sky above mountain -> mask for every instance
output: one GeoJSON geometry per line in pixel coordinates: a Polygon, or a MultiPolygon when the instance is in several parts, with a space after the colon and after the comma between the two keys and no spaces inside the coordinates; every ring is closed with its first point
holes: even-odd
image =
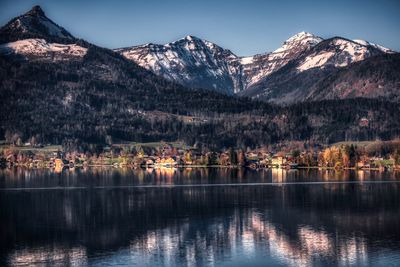
{"type": "Polygon", "coordinates": [[[238,55],[243,56],[275,50],[289,37],[301,31],[311,32],[322,37],[342,36],[351,39],[363,39],[380,44],[400,52],[400,1],[394,0],[371,1],[367,0],[310,1],[280,0],[265,1],[257,0],[235,1],[218,1],[214,0],[190,1],[141,0],[133,1],[116,0],[112,1],[93,0],[83,1],[74,0],[64,1],[40,0],[0,0],[0,24],[4,25],[12,18],[26,12],[34,5],[40,5],[48,16],[75,36],[104,47],[113,48],[150,43],[167,43],[191,34],[211,41],[230,49],[238,55]]]}

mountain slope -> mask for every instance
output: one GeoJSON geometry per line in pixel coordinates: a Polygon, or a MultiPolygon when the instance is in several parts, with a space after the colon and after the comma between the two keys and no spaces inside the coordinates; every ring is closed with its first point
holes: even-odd
{"type": "Polygon", "coordinates": [[[64,60],[79,59],[86,55],[87,51],[87,48],[76,44],[48,43],[45,39],[33,39],[28,39],[20,40],[3,44],[0,44],[0,54],[7,56],[15,55],[17,57],[22,57],[26,59],[33,60],[64,60]]]}
{"type": "MultiPolygon", "coordinates": [[[[346,70],[350,70],[355,62],[363,61],[380,55],[391,54],[374,46],[360,44],[350,40],[338,37],[334,37],[323,41],[296,59],[291,61],[281,69],[264,78],[240,94],[242,95],[281,104],[288,104],[308,100],[313,100],[313,90],[319,90],[318,99],[329,99],[330,92],[327,90],[315,89],[323,79],[325,88],[329,88],[335,85],[328,85],[327,81],[333,80],[328,77],[339,70],[346,67],[346,70]]],[[[342,98],[354,96],[373,97],[379,95],[383,97],[389,96],[379,92],[381,88],[377,87],[371,88],[369,94],[360,94],[356,92],[360,88],[350,88],[355,92],[349,92],[343,95],[342,98]]],[[[374,72],[379,73],[380,66],[372,63],[370,73],[374,72]]],[[[393,93],[400,95],[400,91],[393,89],[393,93]]],[[[350,85],[353,81],[347,80],[350,85]]],[[[351,75],[345,77],[350,78],[351,75]]],[[[381,82],[385,82],[384,78],[381,82]]]]}
{"type": "Polygon", "coordinates": [[[86,54],[90,44],[82,40],[77,39],[62,27],[58,25],[46,16],[40,6],[34,6],[32,9],[24,14],[13,19],[0,29],[0,55],[7,56],[12,56],[20,59],[60,61],[61,60],[81,60],[86,54]]]}
{"type": "Polygon", "coordinates": [[[55,42],[68,43],[74,42],[75,38],[67,31],[63,28],[58,25],[48,18],[46,16],[44,12],[40,6],[34,6],[31,10],[24,14],[20,16],[13,19],[0,29],[0,43],[12,42],[18,40],[34,38],[45,39],[49,41],[55,42]]]}
{"type": "Polygon", "coordinates": [[[265,77],[276,71],[285,65],[290,61],[296,58],[316,45],[324,39],[306,32],[300,32],[284,42],[282,46],[273,52],[249,57],[240,58],[242,73],[243,87],[238,92],[244,91],[265,77]]]}
{"type": "Polygon", "coordinates": [[[338,99],[361,97],[376,98],[385,98],[394,101],[400,101],[400,53],[395,54],[385,54],[368,58],[368,59],[354,63],[347,67],[338,69],[327,77],[312,86],[310,92],[307,97],[307,100],[338,99]]]}
{"type": "Polygon", "coordinates": [[[230,93],[235,92],[235,82],[231,75],[230,66],[228,62],[236,57],[233,53],[218,46],[212,43],[193,36],[186,36],[186,37],[174,42],[164,45],[149,44],[135,47],[117,49],[116,51],[120,53],[127,58],[165,78],[193,88],[201,88],[210,89],[221,92],[230,93]]]}

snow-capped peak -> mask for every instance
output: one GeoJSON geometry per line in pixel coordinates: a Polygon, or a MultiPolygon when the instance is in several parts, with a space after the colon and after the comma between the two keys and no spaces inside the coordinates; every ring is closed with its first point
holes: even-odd
{"type": "Polygon", "coordinates": [[[188,35],[183,38],[184,39],[188,41],[199,40],[201,40],[195,36],[191,35],[188,35]]]}
{"type": "Polygon", "coordinates": [[[158,45],[150,44],[142,46],[124,48],[115,50],[127,58],[165,78],[176,81],[188,86],[193,87],[211,88],[220,92],[233,93],[236,87],[235,81],[232,81],[229,62],[237,58],[231,51],[224,49],[213,43],[199,38],[192,35],[188,35],[178,40],[164,45],[158,45]]]}
{"type": "MultiPolygon", "coordinates": [[[[214,47],[218,47],[217,45],[211,42],[200,38],[193,35],[188,35],[178,40],[171,43],[165,44],[168,46],[175,45],[179,45],[184,44],[185,46],[192,43],[195,44],[200,44],[198,45],[204,44],[208,47],[212,49],[214,47]]],[[[194,47],[193,45],[189,45],[189,46],[194,47]]]]}
{"type": "Polygon", "coordinates": [[[333,67],[338,68],[347,66],[352,63],[360,61],[372,56],[384,53],[389,53],[390,50],[385,48],[363,40],[356,40],[352,41],[341,37],[333,37],[335,38],[328,39],[320,46],[316,46],[314,50],[306,57],[302,60],[297,68],[299,72],[314,68],[320,68],[333,67]]]}
{"type": "Polygon", "coordinates": [[[381,53],[383,49],[370,43],[365,42],[361,44],[344,38],[336,37],[325,40],[311,33],[303,31],[294,35],[285,41],[282,46],[273,52],[244,57],[238,57],[232,52],[204,39],[192,35],[188,35],[176,41],[163,45],[150,44],[115,50],[127,58],[163,77],[180,83],[190,87],[204,88],[234,93],[248,89],[284,66],[290,61],[298,63],[297,71],[301,72],[312,68],[343,67],[353,62],[359,61],[373,55],[381,53]]]}
{"type": "Polygon", "coordinates": [[[188,42],[203,42],[206,40],[203,40],[195,36],[191,35],[186,35],[186,36],[170,43],[165,44],[165,45],[169,45],[177,43],[188,42]]]}
{"type": "Polygon", "coordinates": [[[293,42],[302,40],[306,38],[313,38],[311,39],[319,38],[319,37],[313,34],[308,32],[303,31],[301,32],[296,34],[288,39],[286,42],[293,42]]]}
{"type": "Polygon", "coordinates": [[[394,53],[396,52],[390,49],[374,43],[359,39],[354,39],[353,41],[359,44],[366,46],[371,46],[376,48],[380,50],[385,53],[394,53]]]}
{"type": "Polygon", "coordinates": [[[308,48],[314,46],[324,40],[322,38],[310,33],[302,31],[286,40],[281,47],[274,51],[274,53],[279,53],[292,49],[296,47],[304,47],[306,46],[308,48]]]}
{"type": "Polygon", "coordinates": [[[75,39],[71,34],[48,18],[46,16],[44,12],[40,6],[34,6],[33,8],[24,14],[13,19],[0,29],[0,40],[2,43],[31,38],[52,39],[52,40],[59,39],[55,41],[62,39],[71,42],[75,39]]]}

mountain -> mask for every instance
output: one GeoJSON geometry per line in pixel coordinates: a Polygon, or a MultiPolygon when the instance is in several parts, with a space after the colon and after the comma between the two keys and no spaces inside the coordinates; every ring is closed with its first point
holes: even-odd
{"type": "Polygon", "coordinates": [[[13,55],[17,57],[33,60],[59,60],[82,59],[87,52],[87,45],[81,40],[77,39],[67,31],[48,18],[40,6],[34,6],[31,10],[24,14],[13,19],[0,29],[0,54],[9,56],[13,55]]]}
{"type": "MultiPolygon", "coordinates": [[[[41,143],[63,144],[67,148],[98,153],[106,142],[144,141],[183,141],[190,145],[196,145],[216,149],[231,147],[256,147],[290,141],[301,141],[309,144],[335,142],[345,140],[358,140],[389,139],[400,136],[399,105],[388,101],[372,99],[326,100],[310,103],[300,103],[286,107],[275,106],[264,102],[214,92],[210,90],[191,89],[170,81],[145,69],[118,53],[75,38],[71,34],[62,36],[49,31],[38,31],[37,19],[24,20],[24,31],[10,30],[10,23],[36,14],[40,21],[51,21],[36,7],[26,14],[14,19],[0,30],[3,40],[0,51],[0,136],[9,141],[19,138],[26,141],[33,137],[41,143]]],[[[234,63],[240,61],[225,50],[206,44],[207,48],[234,63]]],[[[338,72],[336,82],[347,78],[338,72]]],[[[293,63],[289,62],[273,73],[277,73],[293,63]]],[[[228,66],[217,65],[228,72],[228,66]]],[[[198,53],[203,56],[213,59],[210,55],[198,53]]],[[[309,51],[313,52],[316,46],[312,46],[309,51]]],[[[195,42],[186,40],[182,43],[195,42]]]]}
{"type": "Polygon", "coordinates": [[[296,58],[303,53],[309,50],[323,40],[322,38],[306,32],[300,32],[284,42],[282,46],[273,52],[249,57],[244,57],[240,59],[242,72],[243,88],[238,92],[244,91],[265,77],[276,71],[285,65],[290,61],[296,58]]]}
{"type": "Polygon", "coordinates": [[[377,60],[382,63],[389,62],[384,60],[379,60],[379,57],[386,57],[392,58],[390,65],[396,65],[400,62],[394,63],[392,61],[398,61],[398,56],[390,50],[379,47],[375,45],[363,44],[340,37],[335,37],[323,41],[293,60],[277,71],[265,77],[241,93],[241,95],[281,104],[288,104],[303,101],[311,101],[315,99],[348,98],[358,96],[374,98],[378,96],[390,99],[393,94],[400,97],[400,86],[395,82],[386,79],[392,79],[393,71],[389,68],[372,63],[373,61],[377,60]],[[338,85],[334,83],[334,76],[337,72],[341,73],[342,81],[340,90],[347,92],[337,95],[329,90],[338,85]],[[363,90],[365,79],[369,79],[375,74],[380,74],[380,85],[373,86],[370,84],[367,91],[363,90]],[[368,78],[362,73],[356,73],[365,70],[365,68],[355,68],[353,71],[353,66],[358,66],[357,63],[362,61],[372,62],[363,65],[371,67],[367,72],[372,75],[368,78]],[[390,87],[392,88],[388,91],[382,91],[382,87],[390,87]],[[347,77],[349,80],[343,81],[343,77],[347,77]],[[351,72],[352,74],[346,75],[342,73],[351,72]],[[361,75],[364,80],[360,80],[361,75]],[[327,83],[332,80],[332,84],[327,83]]]}
{"type": "MultiPolygon", "coordinates": [[[[325,40],[315,35],[305,32],[300,32],[284,42],[282,46],[273,52],[246,57],[238,57],[229,50],[223,48],[213,43],[193,36],[189,36],[174,42],[163,45],[150,44],[114,50],[123,56],[158,75],[191,88],[202,88],[230,94],[237,94],[280,104],[286,104],[298,101],[312,100],[313,90],[317,83],[328,76],[332,70],[345,67],[352,63],[364,60],[372,56],[396,53],[390,49],[362,40],[350,40],[340,37],[336,37],[325,40]],[[287,65],[285,75],[279,70],[287,65]],[[294,66],[291,70],[290,66],[294,66]]],[[[374,92],[369,94],[351,93],[346,95],[361,95],[365,97],[372,97],[376,95],[385,96],[385,94],[374,92]]],[[[324,98],[321,91],[318,96],[324,98]]],[[[378,91],[379,87],[373,90],[378,91]]]]}
{"type": "Polygon", "coordinates": [[[163,45],[151,44],[147,44],[139,46],[118,49],[114,50],[143,67],[165,78],[193,88],[202,88],[230,94],[238,93],[244,90],[249,86],[257,82],[264,77],[278,69],[297,56],[322,40],[321,38],[305,32],[302,32],[286,40],[282,47],[273,52],[249,57],[238,57],[229,50],[223,48],[211,42],[192,36],[187,36],[177,41],[163,45]]]}
{"type": "Polygon", "coordinates": [[[65,43],[69,43],[74,42],[75,38],[67,31],[63,28],[58,25],[48,18],[46,16],[44,12],[40,6],[34,6],[31,10],[24,14],[13,19],[0,29],[0,43],[12,42],[14,41],[33,38],[46,39],[50,41],[65,43]]]}
{"type": "Polygon", "coordinates": [[[209,89],[230,94],[234,92],[238,86],[233,78],[235,71],[230,62],[237,58],[231,51],[224,49],[213,43],[193,36],[186,36],[186,37],[174,42],[165,45],[149,44],[133,47],[123,48],[115,50],[127,58],[159,75],[167,79],[178,82],[183,85],[194,88],[202,88],[209,89]]]}

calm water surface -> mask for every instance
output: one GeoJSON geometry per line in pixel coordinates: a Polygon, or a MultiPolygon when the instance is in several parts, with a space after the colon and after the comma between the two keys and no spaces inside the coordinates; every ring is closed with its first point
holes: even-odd
{"type": "Polygon", "coordinates": [[[336,172],[332,171],[220,169],[216,168],[190,169],[139,170],[105,168],[67,170],[57,173],[47,170],[8,169],[0,170],[0,266],[346,266],[400,266],[400,172],[336,172]]]}

